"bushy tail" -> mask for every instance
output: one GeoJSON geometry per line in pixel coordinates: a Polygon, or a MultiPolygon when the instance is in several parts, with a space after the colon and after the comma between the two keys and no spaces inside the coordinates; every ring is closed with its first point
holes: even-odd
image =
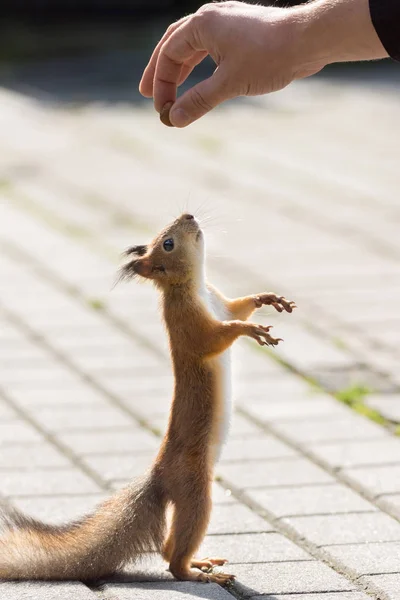
{"type": "Polygon", "coordinates": [[[68,525],[58,526],[50,526],[28,517],[13,509],[5,512],[0,509],[0,529],[4,531],[0,538],[0,579],[19,579],[92,580],[112,574],[126,562],[134,559],[147,552],[160,551],[165,531],[165,512],[166,502],[161,488],[152,472],[121,491],[100,505],[94,513],[68,525]]]}

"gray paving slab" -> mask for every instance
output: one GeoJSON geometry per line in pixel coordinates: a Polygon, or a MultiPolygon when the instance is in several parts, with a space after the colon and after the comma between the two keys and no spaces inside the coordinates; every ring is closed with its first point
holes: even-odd
{"type": "Polygon", "coordinates": [[[351,570],[358,575],[367,575],[400,572],[399,564],[400,546],[399,542],[387,543],[375,543],[340,545],[327,548],[329,555],[342,564],[347,569],[351,570]]]}
{"type": "Polygon", "coordinates": [[[148,600],[182,600],[185,598],[202,598],[212,600],[231,600],[232,596],[225,590],[221,587],[215,584],[204,584],[204,585],[188,582],[176,582],[166,581],[164,582],[142,583],[108,584],[104,587],[105,591],[110,594],[112,600],[148,600]]]}
{"type": "Polygon", "coordinates": [[[77,468],[65,468],[61,469],[37,469],[34,471],[4,470],[1,475],[1,479],[0,490],[2,494],[9,496],[43,495],[44,494],[92,493],[101,491],[98,485],[89,477],[77,468]]]}
{"type": "Polygon", "coordinates": [[[59,407],[66,407],[72,411],[78,406],[80,407],[85,406],[102,407],[109,406],[109,402],[102,393],[94,389],[92,385],[77,381],[75,385],[71,386],[66,389],[47,389],[43,390],[27,389],[11,390],[10,395],[12,398],[21,408],[30,407],[50,408],[59,407]]]}
{"type": "Polygon", "coordinates": [[[256,534],[227,535],[221,535],[207,536],[197,553],[198,556],[210,556],[223,557],[230,561],[228,565],[238,563],[257,563],[280,562],[300,560],[312,560],[311,556],[297,545],[280,534],[276,533],[264,533],[256,534]]]}
{"type": "Polygon", "coordinates": [[[400,464],[396,464],[392,465],[386,465],[361,467],[346,469],[342,472],[357,484],[368,490],[370,494],[377,496],[385,494],[395,494],[396,492],[400,492],[400,464]]]}
{"type": "Polygon", "coordinates": [[[387,515],[379,512],[372,513],[358,513],[342,515],[336,515],[301,517],[288,518],[284,520],[293,527],[300,534],[318,546],[334,544],[357,543],[400,541],[400,523],[387,515]]]}
{"type": "Polygon", "coordinates": [[[247,400],[241,405],[246,412],[250,414],[256,419],[261,419],[273,423],[277,421],[289,422],[308,417],[313,419],[319,417],[344,418],[348,415],[349,409],[345,406],[339,403],[331,397],[311,391],[306,398],[288,400],[281,398],[279,402],[271,402],[266,398],[261,400],[259,398],[247,400]]]}
{"type": "Polygon", "coordinates": [[[291,594],[331,591],[349,591],[355,589],[355,585],[324,564],[315,561],[303,562],[293,562],[246,565],[232,565],[230,571],[236,575],[236,586],[240,594],[244,597],[253,597],[258,595],[291,594]]]}
{"type": "Polygon", "coordinates": [[[24,444],[14,444],[3,447],[0,454],[0,469],[21,469],[47,467],[67,467],[72,465],[70,459],[49,443],[43,442],[44,443],[24,444]]]}
{"type": "Polygon", "coordinates": [[[386,432],[381,426],[374,423],[359,415],[350,412],[346,417],[337,418],[333,418],[298,420],[294,423],[283,422],[275,423],[275,429],[297,443],[306,445],[311,444],[360,439],[376,439],[386,437],[386,432]]]}
{"type": "Polygon", "coordinates": [[[376,465],[400,462],[400,438],[392,436],[389,433],[385,438],[374,440],[344,441],[339,443],[327,444],[320,444],[315,447],[315,453],[321,459],[327,462],[330,466],[343,468],[367,465],[376,465]]]}
{"type": "Polygon", "coordinates": [[[372,394],[367,396],[365,401],[367,405],[376,410],[387,419],[396,422],[400,422],[400,394],[372,394]]]}
{"type": "Polygon", "coordinates": [[[221,462],[230,462],[248,460],[265,459],[273,459],[296,456],[296,451],[286,444],[271,436],[265,434],[262,436],[252,437],[249,439],[233,439],[228,441],[222,452],[221,462]]]}
{"type": "Polygon", "coordinates": [[[11,497],[12,504],[25,513],[33,517],[52,524],[58,524],[68,522],[81,517],[86,514],[91,513],[97,508],[95,507],[108,497],[107,493],[90,493],[72,494],[65,495],[59,494],[44,496],[11,497]]]}
{"type": "Polygon", "coordinates": [[[269,489],[252,489],[248,492],[251,499],[253,499],[264,508],[271,512],[278,517],[301,515],[331,514],[361,512],[370,512],[376,510],[375,506],[361,497],[361,496],[346,486],[339,484],[331,484],[327,485],[313,485],[302,487],[297,487],[269,489]]]}
{"type": "Polygon", "coordinates": [[[39,442],[43,441],[41,434],[29,424],[21,420],[15,420],[13,421],[8,421],[4,423],[0,423],[0,444],[1,446],[14,443],[26,443],[39,442]]]}
{"type": "Polygon", "coordinates": [[[261,361],[261,359],[268,369],[269,361],[267,357],[257,355],[252,351],[251,346],[247,345],[246,352],[243,356],[242,361],[241,377],[234,373],[235,381],[235,395],[238,402],[245,408],[250,400],[265,405],[267,410],[269,406],[273,411],[281,403],[309,400],[316,394],[316,390],[307,381],[294,375],[286,370],[282,372],[277,376],[269,377],[265,380],[265,369],[260,369],[255,376],[252,372],[253,354],[255,354],[256,360],[261,361]],[[260,380],[264,382],[260,386],[260,380]]]}
{"type": "Polygon", "coordinates": [[[225,479],[242,488],[276,487],[277,486],[293,486],[305,484],[330,483],[335,480],[327,472],[315,465],[309,460],[302,458],[295,458],[291,459],[284,459],[273,461],[247,461],[230,464],[219,465],[218,472],[225,479]]]}
{"type": "MultiPolygon", "coordinates": [[[[45,428],[49,431],[56,432],[67,431],[92,430],[95,428],[108,428],[129,426],[134,420],[116,407],[109,406],[103,407],[96,406],[95,410],[89,407],[85,408],[78,407],[70,408],[37,408],[32,409],[32,413],[37,421],[45,428]]],[[[31,409],[27,408],[27,412],[31,409]]]]}
{"type": "Polygon", "coordinates": [[[75,453],[83,456],[90,455],[102,455],[107,454],[147,452],[157,448],[161,441],[153,434],[134,425],[129,425],[123,428],[118,428],[107,430],[79,432],[59,434],[58,437],[62,442],[70,447],[75,453]]]}
{"type": "Polygon", "coordinates": [[[95,600],[98,596],[82,583],[76,582],[0,582],[0,596],[6,600],[70,600],[73,598],[77,600],[95,600]]]}
{"type": "Polygon", "coordinates": [[[380,496],[379,497],[379,501],[385,505],[389,506],[391,511],[395,513],[395,515],[400,516],[400,494],[390,494],[386,495],[384,494],[380,496]]]}
{"type": "MultiPolygon", "coordinates": [[[[370,600],[371,596],[361,592],[353,591],[355,592],[346,592],[328,593],[324,592],[320,593],[304,594],[279,594],[275,596],[269,596],[269,600],[370,600]]],[[[266,596],[255,596],[250,600],[266,600],[266,596]]]]}
{"type": "Polygon", "coordinates": [[[109,481],[119,479],[129,479],[142,475],[150,466],[155,458],[156,452],[148,452],[134,455],[126,454],[121,455],[95,456],[89,455],[85,456],[83,460],[85,464],[98,473],[104,480],[109,481]]]}
{"type": "Polygon", "coordinates": [[[276,530],[273,526],[264,519],[259,516],[249,508],[239,503],[231,503],[233,504],[214,505],[209,526],[207,530],[209,535],[222,534],[249,533],[271,532],[276,530]]]}
{"type": "Polygon", "coordinates": [[[400,590],[400,573],[395,573],[391,574],[386,574],[365,576],[359,579],[361,584],[365,583],[369,585],[378,591],[378,597],[382,595],[385,600],[396,600],[399,598],[400,590]]]}

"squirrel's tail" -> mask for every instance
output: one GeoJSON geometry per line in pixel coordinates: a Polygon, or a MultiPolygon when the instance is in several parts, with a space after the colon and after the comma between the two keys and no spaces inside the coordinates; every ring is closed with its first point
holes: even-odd
{"type": "Polygon", "coordinates": [[[4,511],[0,508],[0,579],[19,579],[92,580],[112,574],[125,563],[136,558],[145,553],[160,551],[165,533],[165,514],[166,502],[162,488],[157,481],[155,472],[135,482],[100,505],[94,513],[68,525],[58,526],[50,526],[28,517],[13,509],[4,511]]]}

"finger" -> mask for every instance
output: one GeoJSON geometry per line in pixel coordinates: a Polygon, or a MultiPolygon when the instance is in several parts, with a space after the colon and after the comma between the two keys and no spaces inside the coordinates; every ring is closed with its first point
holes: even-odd
{"type": "Polygon", "coordinates": [[[155,108],[159,113],[166,102],[175,102],[178,83],[180,78],[181,71],[183,64],[191,64],[191,61],[196,61],[200,51],[204,54],[204,48],[196,48],[196,43],[194,37],[194,30],[193,20],[187,20],[176,29],[162,46],[159,53],[155,70],[153,82],[153,95],[155,108]]]}
{"type": "Polygon", "coordinates": [[[177,85],[180,86],[187,78],[191,73],[196,66],[206,57],[208,53],[206,51],[202,52],[200,51],[194,58],[187,63],[182,66],[181,71],[180,77],[177,85]]]}
{"type": "Polygon", "coordinates": [[[182,95],[173,105],[170,112],[170,120],[173,126],[178,127],[184,127],[192,123],[226,100],[232,97],[230,93],[224,76],[219,66],[211,77],[197,84],[182,95]]]}
{"type": "Polygon", "coordinates": [[[174,31],[180,27],[182,23],[189,19],[190,15],[185,17],[170,25],[156,46],[143,73],[139,86],[139,90],[142,95],[149,98],[153,96],[153,85],[154,75],[158,58],[161,48],[174,32],[174,31]]]}

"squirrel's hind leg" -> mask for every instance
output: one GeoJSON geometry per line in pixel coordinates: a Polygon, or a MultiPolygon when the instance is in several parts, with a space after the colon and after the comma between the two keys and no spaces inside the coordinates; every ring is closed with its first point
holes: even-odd
{"type": "Polygon", "coordinates": [[[220,573],[206,573],[193,570],[192,567],[199,568],[211,568],[216,564],[224,564],[225,559],[207,559],[200,561],[192,558],[194,554],[203,540],[209,521],[211,510],[211,496],[208,489],[201,486],[197,486],[192,489],[190,497],[179,499],[175,502],[172,527],[167,541],[164,547],[163,555],[165,556],[170,552],[170,563],[169,568],[174,577],[180,580],[206,582],[214,581],[222,585],[233,579],[233,576],[220,573]]]}

